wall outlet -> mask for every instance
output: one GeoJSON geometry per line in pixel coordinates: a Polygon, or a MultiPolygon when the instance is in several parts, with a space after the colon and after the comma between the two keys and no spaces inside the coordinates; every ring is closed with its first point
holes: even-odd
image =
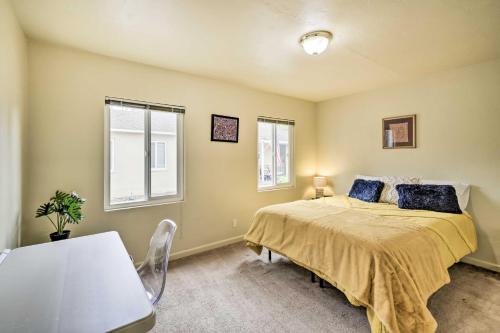
{"type": "Polygon", "coordinates": [[[235,217],[232,221],[232,224],[233,228],[236,228],[238,224],[238,221],[235,217]]]}

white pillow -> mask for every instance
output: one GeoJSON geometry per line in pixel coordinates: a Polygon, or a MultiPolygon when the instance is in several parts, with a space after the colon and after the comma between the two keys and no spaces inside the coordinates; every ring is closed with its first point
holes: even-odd
{"type": "Polygon", "coordinates": [[[454,187],[456,192],[456,194],[461,211],[465,210],[468,204],[470,192],[470,185],[451,181],[429,180],[423,180],[422,179],[421,184],[438,185],[450,185],[454,187]]]}
{"type": "Polygon", "coordinates": [[[384,184],[384,188],[382,192],[380,197],[379,202],[383,202],[395,204],[397,205],[399,197],[396,189],[396,185],[401,184],[420,184],[420,177],[404,176],[370,176],[356,175],[356,179],[375,180],[382,181],[384,184]]]}

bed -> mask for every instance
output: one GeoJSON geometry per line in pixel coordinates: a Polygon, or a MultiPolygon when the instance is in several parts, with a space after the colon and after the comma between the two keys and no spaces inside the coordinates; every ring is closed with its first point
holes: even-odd
{"type": "Polygon", "coordinates": [[[448,268],[465,256],[475,251],[477,244],[475,228],[469,213],[453,214],[428,211],[399,209],[396,205],[384,203],[369,203],[341,195],[313,200],[303,200],[269,206],[258,210],[245,239],[248,246],[259,255],[264,247],[285,256],[297,264],[311,271],[343,292],[352,304],[366,307],[372,333],[433,332],[437,329],[437,323],[427,307],[427,299],[441,287],[450,282],[448,268]]]}

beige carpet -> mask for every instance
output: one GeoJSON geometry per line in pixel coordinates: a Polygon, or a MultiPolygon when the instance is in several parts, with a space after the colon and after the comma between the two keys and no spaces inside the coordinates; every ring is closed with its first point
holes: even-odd
{"type": "MultiPolygon", "coordinates": [[[[351,306],[342,293],[331,287],[320,289],[317,283],[310,283],[310,273],[273,253],[273,263],[268,263],[266,250],[260,258],[244,247],[243,242],[172,262],[167,275],[167,289],[158,307],[157,323],[152,332],[302,332],[370,332],[364,309],[351,306]]],[[[438,332],[498,332],[500,327],[500,274],[484,270],[465,264],[457,264],[450,269],[452,282],[430,298],[429,307],[439,324],[438,332]]]]}

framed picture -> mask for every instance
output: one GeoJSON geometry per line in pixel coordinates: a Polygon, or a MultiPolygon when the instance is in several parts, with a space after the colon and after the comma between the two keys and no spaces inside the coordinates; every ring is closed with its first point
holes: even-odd
{"type": "Polygon", "coordinates": [[[401,116],[397,117],[385,118],[382,121],[382,130],[383,149],[409,148],[416,148],[416,115],[408,115],[406,116],[401,116]]]}
{"type": "Polygon", "coordinates": [[[239,122],[239,118],[220,115],[212,114],[211,123],[211,141],[225,142],[238,143],[239,122]]]}

